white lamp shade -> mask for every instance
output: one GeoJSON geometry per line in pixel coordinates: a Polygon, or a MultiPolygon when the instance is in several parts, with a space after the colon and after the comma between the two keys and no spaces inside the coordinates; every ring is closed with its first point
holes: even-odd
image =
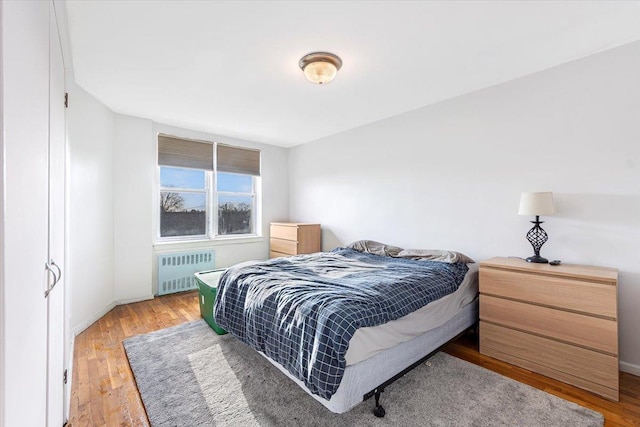
{"type": "Polygon", "coordinates": [[[518,215],[539,216],[549,216],[555,214],[555,209],[552,192],[535,192],[531,193],[522,193],[521,195],[518,215]]]}

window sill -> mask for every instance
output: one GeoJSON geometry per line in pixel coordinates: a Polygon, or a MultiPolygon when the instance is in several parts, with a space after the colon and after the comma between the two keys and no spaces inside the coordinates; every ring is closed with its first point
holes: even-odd
{"type": "Polygon", "coordinates": [[[262,236],[245,236],[241,237],[221,237],[214,239],[210,239],[206,238],[189,240],[181,240],[159,241],[154,242],[153,247],[162,251],[166,250],[181,249],[198,248],[216,246],[235,244],[241,244],[260,243],[266,239],[262,236]]]}

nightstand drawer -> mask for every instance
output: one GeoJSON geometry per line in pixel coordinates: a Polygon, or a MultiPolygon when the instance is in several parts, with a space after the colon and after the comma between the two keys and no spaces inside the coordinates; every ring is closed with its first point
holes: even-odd
{"type": "Polygon", "coordinates": [[[298,253],[298,242],[296,241],[285,240],[276,238],[270,238],[270,247],[271,251],[278,252],[286,254],[295,255],[298,253]]]}
{"type": "Polygon", "coordinates": [[[480,293],[498,296],[590,314],[617,319],[617,306],[616,287],[612,285],[588,281],[576,280],[551,275],[523,273],[490,268],[480,268],[480,293]]]}
{"type": "Polygon", "coordinates": [[[480,263],[480,352],[484,354],[524,368],[577,386],[618,402],[618,354],[617,285],[618,273],[616,269],[571,264],[555,266],[531,263],[518,259],[497,257],[480,263]]]}
{"type": "Polygon", "coordinates": [[[615,321],[566,311],[489,296],[481,294],[480,301],[480,319],[512,328],[597,350],[617,356],[618,344],[617,325],[615,321]]]}
{"type": "Polygon", "coordinates": [[[293,241],[298,241],[298,231],[300,229],[296,226],[292,226],[276,224],[271,224],[270,229],[270,237],[275,238],[293,241]]]}
{"type": "Polygon", "coordinates": [[[480,321],[480,352],[505,361],[592,391],[614,400],[618,400],[618,361],[615,357],[551,340],[480,321]]]}

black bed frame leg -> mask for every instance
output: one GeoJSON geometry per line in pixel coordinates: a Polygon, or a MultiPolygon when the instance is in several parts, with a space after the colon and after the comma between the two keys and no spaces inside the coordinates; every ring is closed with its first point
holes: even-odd
{"type": "Polygon", "coordinates": [[[374,415],[379,418],[381,418],[385,416],[386,412],[385,410],[379,403],[381,392],[385,391],[376,389],[375,392],[375,405],[376,405],[373,411],[374,415]]]}
{"type": "Polygon", "coordinates": [[[477,337],[479,337],[479,327],[480,329],[479,320],[477,323],[476,321],[472,328],[472,333],[477,337]]]}

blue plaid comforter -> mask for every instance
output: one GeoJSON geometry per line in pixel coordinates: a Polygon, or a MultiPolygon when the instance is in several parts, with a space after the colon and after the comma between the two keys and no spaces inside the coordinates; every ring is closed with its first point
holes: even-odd
{"type": "Polygon", "coordinates": [[[276,361],[305,384],[310,391],[326,399],[332,396],[340,384],[346,365],[345,357],[350,340],[358,328],[376,326],[404,316],[456,290],[469,268],[464,264],[449,264],[433,261],[399,259],[368,254],[345,248],[338,248],[333,251],[293,257],[272,259],[262,262],[231,267],[220,278],[214,311],[216,323],[240,340],[276,361]]]}

